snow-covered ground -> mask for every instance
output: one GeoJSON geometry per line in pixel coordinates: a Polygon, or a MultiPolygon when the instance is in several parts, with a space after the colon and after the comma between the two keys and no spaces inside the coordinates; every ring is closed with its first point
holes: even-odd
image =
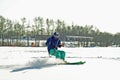
{"type": "Polygon", "coordinates": [[[54,57],[50,58],[49,59],[46,47],[0,47],[0,80],[120,80],[120,75],[119,77],[120,69],[120,48],[114,48],[110,47],[102,48],[97,47],[95,48],[60,48],[60,50],[64,50],[66,53],[66,61],[72,62],[77,61],[85,61],[87,62],[83,65],[60,65],[60,63],[64,63],[62,61],[57,59],[57,61],[54,57]]]}

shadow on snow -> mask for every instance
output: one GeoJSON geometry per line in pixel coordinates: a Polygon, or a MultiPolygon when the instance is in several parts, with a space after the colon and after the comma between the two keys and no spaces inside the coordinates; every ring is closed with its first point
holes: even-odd
{"type": "Polygon", "coordinates": [[[10,72],[17,72],[25,70],[36,69],[41,69],[42,68],[55,66],[57,64],[53,64],[47,63],[47,60],[36,60],[32,62],[29,62],[27,65],[27,66],[20,68],[14,69],[10,72]]]}

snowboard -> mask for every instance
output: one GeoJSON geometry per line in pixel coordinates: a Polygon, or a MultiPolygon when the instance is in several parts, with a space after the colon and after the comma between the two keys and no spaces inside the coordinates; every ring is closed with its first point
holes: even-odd
{"type": "Polygon", "coordinates": [[[87,63],[84,61],[72,62],[64,61],[65,63],[63,64],[70,65],[81,65],[87,63]]]}

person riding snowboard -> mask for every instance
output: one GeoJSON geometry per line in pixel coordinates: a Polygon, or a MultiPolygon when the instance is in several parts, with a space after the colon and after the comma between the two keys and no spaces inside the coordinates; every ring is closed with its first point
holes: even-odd
{"type": "Polygon", "coordinates": [[[64,43],[61,44],[61,42],[60,37],[58,32],[54,32],[54,34],[50,37],[47,39],[46,44],[48,50],[49,56],[55,56],[55,57],[60,59],[65,60],[65,52],[61,50],[58,50],[58,46],[60,49],[60,47],[64,47],[64,43]]]}

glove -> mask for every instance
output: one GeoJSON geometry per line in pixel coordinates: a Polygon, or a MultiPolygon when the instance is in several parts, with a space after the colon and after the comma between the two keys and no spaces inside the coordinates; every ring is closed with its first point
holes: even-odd
{"type": "Polygon", "coordinates": [[[64,44],[64,41],[61,45],[63,48],[65,43],[64,44]]]}

